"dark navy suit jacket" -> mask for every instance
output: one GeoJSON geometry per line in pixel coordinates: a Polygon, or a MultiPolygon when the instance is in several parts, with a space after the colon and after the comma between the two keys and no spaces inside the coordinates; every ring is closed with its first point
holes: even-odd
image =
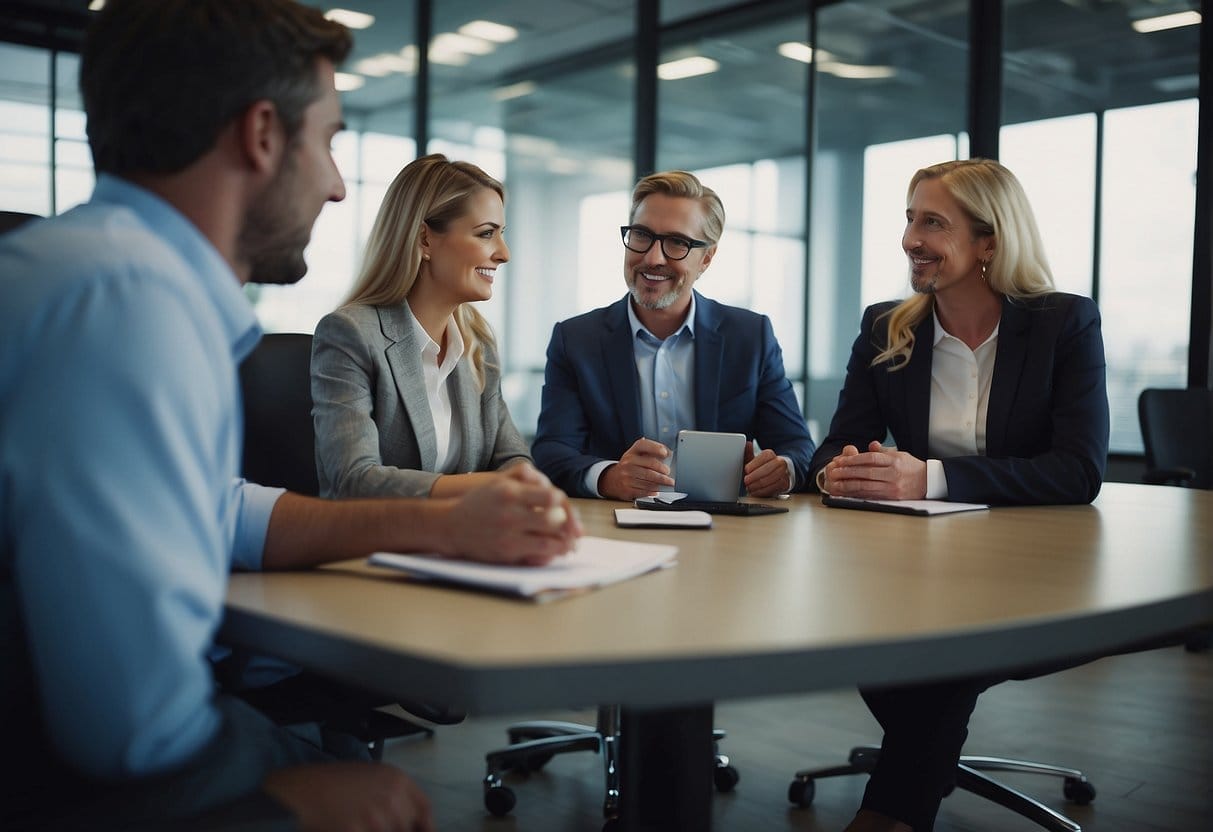
{"type": "MultiPolygon", "coordinates": [[[[555,325],[548,348],[541,411],[531,453],[537,466],[558,486],[572,496],[595,496],[583,486],[587,470],[602,459],[617,460],[642,434],[639,385],[626,298],[555,325]]],[[[815,449],[791,385],[785,375],[781,351],[768,317],[710,300],[696,293],[694,331],[694,394],[696,430],[739,432],[792,461],[798,490],[811,486],[807,466],[815,449]]]]}
{"type": "MultiPolygon", "coordinates": [[[[1004,299],[988,406],[985,454],[942,459],[950,500],[1002,504],[1046,504],[1089,503],[1099,493],[1106,465],[1110,429],[1105,362],[1098,308],[1091,299],[1062,292],[1025,299],[1004,299]]],[[[930,314],[915,328],[915,341],[908,365],[890,373],[888,364],[870,365],[887,340],[887,318],[879,318],[896,304],[889,301],[866,309],[829,431],[810,464],[813,476],[849,443],[863,451],[871,440],[884,442],[888,431],[899,449],[921,459],[927,459],[934,319],[930,314]]]]}

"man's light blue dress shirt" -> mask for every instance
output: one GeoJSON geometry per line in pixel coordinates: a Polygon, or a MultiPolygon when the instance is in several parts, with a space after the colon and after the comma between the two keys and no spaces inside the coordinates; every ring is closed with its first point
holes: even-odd
{"type": "Polygon", "coordinates": [[[88,775],[121,779],[165,770],[197,753],[221,728],[207,656],[221,618],[227,576],[231,568],[258,569],[271,509],[281,492],[238,480],[242,427],[236,366],[261,337],[253,312],[228,264],[191,222],[156,195],[116,178],[100,176],[92,200],[56,219],[38,221],[0,240],[0,570],[14,583],[51,739],[62,757],[88,775]]]}
{"type": "MultiPolygon", "coordinates": [[[[684,324],[666,339],[659,339],[641,323],[629,300],[627,308],[638,380],[643,436],[662,443],[673,452],[676,448],[676,438],[679,430],[695,428],[694,387],[694,336],[695,300],[693,294],[684,324]]],[[[592,466],[586,473],[585,482],[587,489],[599,496],[598,481],[603,471],[619,460],[603,460],[592,466]]],[[[675,459],[671,457],[665,461],[670,467],[670,477],[675,475],[675,459]]],[[[671,487],[661,487],[662,491],[670,491],[671,487]]]]}

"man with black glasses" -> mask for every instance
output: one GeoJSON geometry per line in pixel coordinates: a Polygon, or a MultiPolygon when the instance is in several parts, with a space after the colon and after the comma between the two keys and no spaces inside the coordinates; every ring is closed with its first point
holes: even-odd
{"type": "Polygon", "coordinates": [[[771,496],[805,488],[814,445],[785,372],[781,352],[768,317],[712,301],[692,289],[714,258],[724,223],[724,208],[717,194],[686,171],[667,171],[644,177],[633,190],[630,224],[622,227],[625,281],[630,293],[615,303],[556,324],[549,344],[540,416],[532,453],[539,468],[570,495],[630,500],[672,487],[671,449],[679,430],[688,429],[743,433],[759,446],[748,445],[743,485],[751,496],[771,496]]]}

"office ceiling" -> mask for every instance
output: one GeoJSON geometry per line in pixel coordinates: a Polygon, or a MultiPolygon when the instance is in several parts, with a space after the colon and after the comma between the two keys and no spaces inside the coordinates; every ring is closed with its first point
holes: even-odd
{"type": "MultiPolygon", "coordinates": [[[[519,36],[457,66],[431,61],[431,106],[434,119],[494,125],[556,145],[575,144],[590,154],[630,156],[635,13],[633,0],[517,0],[493,5],[482,0],[442,0],[433,4],[433,31],[450,34],[471,20],[485,19],[515,28],[519,36]]],[[[700,158],[685,163],[723,164],[730,154],[749,159],[792,152],[802,145],[806,66],[777,53],[780,43],[807,40],[802,3],[779,0],[743,4],[735,14],[722,12],[727,0],[667,0],[662,23],[679,22],[663,36],[660,61],[697,54],[719,63],[717,73],[659,84],[661,143],[700,158]]],[[[819,53],[843,68],[840,75],[819,64],[817,130],[824,146],[860,137],[865,143],[964,130],[969,0],[867,0],[829,4],[818,12],[819,53]],[[888,77],[856,78],[845,76],[851,69],[889,68],[888,77]]],[[[1129,27],[1133,19],[1199,7],[1199,0],[1005,0],[1003,118],[1007,123],[1196,96],[1198,26],[1144,35],[1129,27]]],[[[413,74],[390,70],[383,78],[363,73],[364,87],[344,94],[350,121],[405,135],[412,132],[413,74]]],[[[0,39],[31,42],[40,30],[68,47],[77,39],[87,0],[24,0],[0,3],[0,39]]],[[[356,50],[346,68],[357,73],[364,58],[394,54],[407,64],[415,30],[413,3],[394,0],[342,0],[344,5],[376,16],[374,26],[356,33],[356,50]]]]}

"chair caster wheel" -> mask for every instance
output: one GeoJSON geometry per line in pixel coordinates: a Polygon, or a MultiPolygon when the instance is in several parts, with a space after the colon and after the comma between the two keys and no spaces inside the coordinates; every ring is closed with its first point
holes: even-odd
{"type": "Polygon", "coordinates": [[[738,770],[733,765],[726,765],[724,766],[719,766],[713,769],[713,780],[716,791],[722,793],[732,792],[739,782],[740,778],[738,770]]]}
{"type": "Polygon", "coordinates": [[[815,781],[811,779],[795,779],[790,784],[788,790],[788,801],[800,808],[808,808],[813,802],[815,795],[815,781]]]}
{"type": "Polygon", "coordinates": [[[1077,805],[1086,805],[1092,802],[1096,795],[1096,790],[1090,781],[1069,777],[1064,779],[1063,792],[1065,799],[1077,805]]]}
{"type": "Polygon", "coordinates": [[[497,817],[502,817],[510,813],[516,804],[516,796],[512,790],[503,786],[497,786],[486,789],[484,795],[484,805],[491,814],[497,817]]]}

